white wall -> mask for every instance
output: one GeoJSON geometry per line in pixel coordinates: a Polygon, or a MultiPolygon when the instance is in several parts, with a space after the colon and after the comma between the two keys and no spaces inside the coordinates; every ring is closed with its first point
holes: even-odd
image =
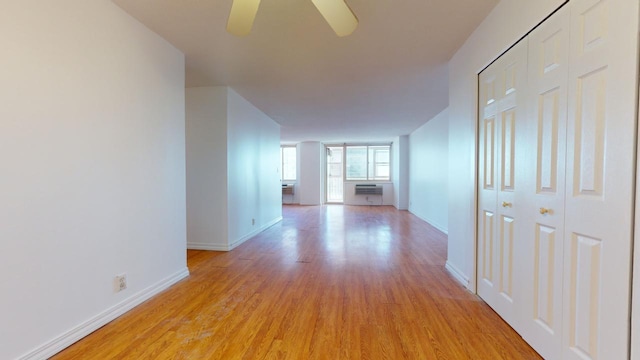
{"type": "Polygon", "coordinates": [[[536,1],[502,0],[455,54],[449,64],[449,209],[449,219],[455,219],[456,226],[449,229],[448,253],[447,267],[464,283],[475,292],[475,227],[476,125],[477,103],[477,74],[492,61],[562,4],[565,0],[540,0],[536,1]]]}
{"type": "Polygon", "coordinates": [[[229,87],[201,87],[186,89],[187,103],[187,200],[188,248],[195,249],[229,251],[266,228],[282,219],[280,176],[280,126],[229,87]]]}
{"type": "Polygon", "coordinates": [[[409,148],[410,167],[409,184],[410,192],[409,211],[445,233],[448,233],[448,186],[449,178],[448,169],[449,153],[448,139],[449,123],[448,110],[445,110],[416,130],[410,135],[409,148]]]}
{"type": "Polygon", "coordinates": [[[280,126],[233,90],[229,88],[228,95],[228,137],[227,141],[228,177],[228,226],[229,248],[233,248],[282,219],[280,171],[280,126]]]}
{"type": "Polygon", "coordinates": [[[187,197],[187,239],[189,248],[224,250],[228,248],[227,175],[227,87],[202,87],[186,89],[186,147],[187,185],[186,189],[187,197]]]}
{"type": "Polygon", "coordinates": [[[4,1],[0,13],[0,42],[4,56],[0,57],[0,162],[0,269],[4,275],[0,279],[0,359],[46,358],[188,274],[186,267],[184,77],[184,55],[137,22],[108,0],[4,1]],[[128,289],[114,293],[114,277],[121,272],[128,275],[128,289]]]}
{"type": "Polygon", "coordinates": [[[404,135],[394,139],[392,146],[392,170],[393,192],[393,205],[400,210],[407,210],[409,206],[409,135],[404,135]]]}
{"type": "Polygon", "coordinates": [[[323,184],[322,178],[323,174],[322,167],[322,157],[324,153],[324,146],[319,142],[310,141],[308,142],[302,142],[298,144],[298,180],[297,184],[298,196],[300,205],[319,205],[323,203],[322,197],[323,192],[322,188],[323,184]]]}

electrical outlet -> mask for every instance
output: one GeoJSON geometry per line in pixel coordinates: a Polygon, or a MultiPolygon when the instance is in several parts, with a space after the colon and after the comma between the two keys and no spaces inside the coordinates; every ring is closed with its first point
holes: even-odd
{"type": "Polygon", "coordinates": [[[255,224],[255,220],[256,219],[252,218],[252,226],[256,225],[255,224]]]}
{"type": "Polygon", "coordinates": [[[127,287],[127,279],[126,274],[116,275],[114,283],[115,291],[118,292],[125,290],[127,287]]]}

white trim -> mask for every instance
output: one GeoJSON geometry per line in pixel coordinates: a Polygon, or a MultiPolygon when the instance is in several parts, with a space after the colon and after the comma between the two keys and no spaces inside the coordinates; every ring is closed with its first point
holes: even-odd
{"type": "Polygon", "coordinates": [[[434,222],[428,220],[424,220],[428,223],[435,228],[447,235],[448,235],[448,229],[446,229],[443,227],[439,225],[434,223],[434,222]]]}
{"type": "Polygon", "coordinates": [[[447,260],[445,266],[445,267],[453,277],[461,283],[464,287],[468,289],[469,287],[469,279],[454,265],[447,260]]]}
{"type": "MultiPolygon", "coordinates": [[[[631,287],[631,314],[630,359],[640,359],[640,314],[639,316],[640,309],[640,281],[640,162],[640,126],[636,126],[636,133],[635,186],[634,223],[633,228],[632,251],[631,287]]],[[[638,104],[640,104],[640,97],[636,105],[636,122],[638,122],[638,104]]]]}
{"type": "Polygon", "coordinates": [[[228,248],[229,251],[232,250],[253,237],[262,232],[281,221],[284,217],[280,216],[261,227],[250,233],[231,243],[230,244],[228,248]]]}
{"type": "Polygon", "coordinates": [[[430,220],[414,212],[410,206],[408,209],[398,209],[401,210],[406,210],[417,217],[423,221],[424,221],[433,227],[445,234],[448,235],[448,231],[445,227],[441,226],[430,220]]]}
{"type": "Polygon", "coordinates": [[[65,332],[53,339],[41,345],[29,352],[19,357],[18,360],[37,359],[45,359],[51,357],[79,340],[127,312],[181,280],[189,276],[189,271],[186,267],[153,285],[146,288],[117,304],[65,332]]]}
{"type": "Polygon", "coordinates": [[[196,250],[217,251],[229,251],[229,247],[227,245],[219,244],[200,243],[194,242],[188,242],[187,245],[187,249],[192,250],[196,250]]]}
{"type": "Polygon", "coordinates": [[[187,244],[187,249],[192,250],[220,251],[230,251],[237,247],[243,243],[274,225],[281,221],[284,217],[280,216],[271,221],[259,228],[244,236],[233,242],[228,245],[220,244],[196,243],[191,242],[187,244]]]}

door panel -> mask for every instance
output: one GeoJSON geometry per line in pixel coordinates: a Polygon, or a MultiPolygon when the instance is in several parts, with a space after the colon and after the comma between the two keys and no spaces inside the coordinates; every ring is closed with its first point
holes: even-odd
{"type": "Polygon", "coordinates": [[[478,294],[522,335],[545,359],[628,359],[629,340],[631,264],[635,175],[637,83],[638,79],[638,28],[640,5],[639,1],[601,0],[572,0],[480,74],[478,244],[478,294]]]}
{"type": "Polygon", "coordinates": [[[544,357],[550,359],[561,358],[562,350],[563,255],[565,166],[566,142],[569,23],[569,9],[565,6],[529,35],[528,81],[529,92],[525,142],[528,165],[523,169],[522,203],[525,203],[520,231],[521,246],[517,256],[522,269],[522,300],[520,309],[522,336],[544,357]]]}
{"type": "Polygon", "coordinates": [[[568,314],[570,319],[568,329],[570,340],[568,345],[573,357],[582,358],[595,358],[598,353],[598,314],[600,310],[599,301],[600,292],[602,256],[602,240],[573,234],[571,238],[571,248],[569,294],[570,313],[568,314]]]}
{"type": "Polygon", "coordinates": [[[579,197],[583,196],[601,198],[603,194],[604,162],[604,148],[605,112],[604,106],[606,101],[605,96],[607,87],[606,80],[606,68],[601,68],[578,78],[576,88],[576,116],[574,121],[573,136],[574,142],[573,181],[574,196],[579,197]]]}
{"type": "Polygon", "coordinates": [[[483,135],[484,149],[483,153],[484,161],[484,188],[487,190],[494,190],[495,160],[496,155],[495,152],[495,118],[488,118],[483,121],[484,129],[483,135]]]}
{"type": "Polygon", "coordinates": [[[514,232],[514,218],[502,215],[500,221],[500,247],[499,262],[500,266],[499,293],[509,302],[513,302],[513,265],[514,261],[513,254],[514,232]]]}
{"type": "Polygon", "coordinates": [[[493,287],[493,268],[494,260],[493,262],[494,248],[494,213],[485,210],[483,213],[483,222],[482,252],[483,266],[482,277],[483,283],[490,287],[493,287]]]}
{"type": "Polygon", "coordinates": [[[518,144],[522,135],[522,126],[525,96],[524,87],[526,80],[526,58],[527,48],[525,39],[499,59],[480,75],[480,120],[479,177],[481,184],[479,191],[479,210],[478,233],[481,237],[478,258],[479,273],[478,294],[499,314],[512,326],[516,326],[514,319],[515,314],[514,305],[517,281],[515,261],[515,250],[518,240],[516,234],[519,218],[517,204],[514,203],[514,197],[519,185],[520,149],[518,144]]]}
{"type": "Polygon", "coordinates": [[[630,280],[633,206],[635,136],[638,66],[637,50],[639,1],[589,0],[571,0],[571,31],[567,149],[567,165],[564,276],[566,295],[564,301],[564,359],[623,359],[628,357],[630,280]]]}
{"type": "Polygon", "coordinates": [[[501,135],[501,186],[501,191],[515,191],[515,147],[516,141],[515,122],[516,114],[513,109],[502,114],[501,135]]]}
{"type": "Polygon", "coordinates": [[[479,177],[481,184],[479,190],[479,200],[478,205],[479,209],[478,230],[479,237],[478,260],[478,268],[482,270],[478,272],[478,293],[489,303],[493,303],[496,293],[494,282],[495,243],[496,239],[495,231],[496,225],[495,219],[497,195],[497,190],[495,185],[496,171],[496,114],[497,96],[499,92],[495,90],[499,83],[497,79],[497,72],[489,72],[480,77],[480,115],[479,134],[480,138],[479,145],[479,177]]]}
{"type": "Polygon", "coordinates": [[[558,256],[556,253],[557,249],[556,229],[550,227],[537,224],[536,229],[535,249],[534,258],[535,263],[534,272],[534,279],[533,318],[537,326],[541,326],[544,331],[553,334],[558,321],[562,321],[556,315],[556,299],[562,295],[557,293],[555,267],[558,256]]]}
{"type": "MultiPolygon", "coordinates": [[[[537,151],[537,157],[536,162],[538,167],[536,173],[537,193],[540,194],[544,193],[552,195],[558,192],[558,143],[561,142],[564,146],[564,139],[561,139],[558,132],[559,122],[566,122],[565,118],[560,119],[560,113],[559,109],[560,97],[566,98],[566,88],[564,91],[558,86],[538,95],[538,105],[537,130],[538,134],[537,151]]],[[[567,104],[564,100],[562,104],[567,104]]]]}

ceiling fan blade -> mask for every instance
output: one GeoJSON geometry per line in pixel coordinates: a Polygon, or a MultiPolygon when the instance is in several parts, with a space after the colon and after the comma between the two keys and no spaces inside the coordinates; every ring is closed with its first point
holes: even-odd
{"type": "Polygon", "coordinates": [[[358,24],[358,20],[355,15],[344,0],[312,0],[313,3],[337,35],[341,37],[349,35],[355,30],[358,24]]]}
{"type": "Polygon", "coordinates": [[[254,20],[261,0],[233,0],[231,9],[227,25],[227,31],[232,34],[238,36],[244,36],[249,34],[251,30],[254,20]]]}

